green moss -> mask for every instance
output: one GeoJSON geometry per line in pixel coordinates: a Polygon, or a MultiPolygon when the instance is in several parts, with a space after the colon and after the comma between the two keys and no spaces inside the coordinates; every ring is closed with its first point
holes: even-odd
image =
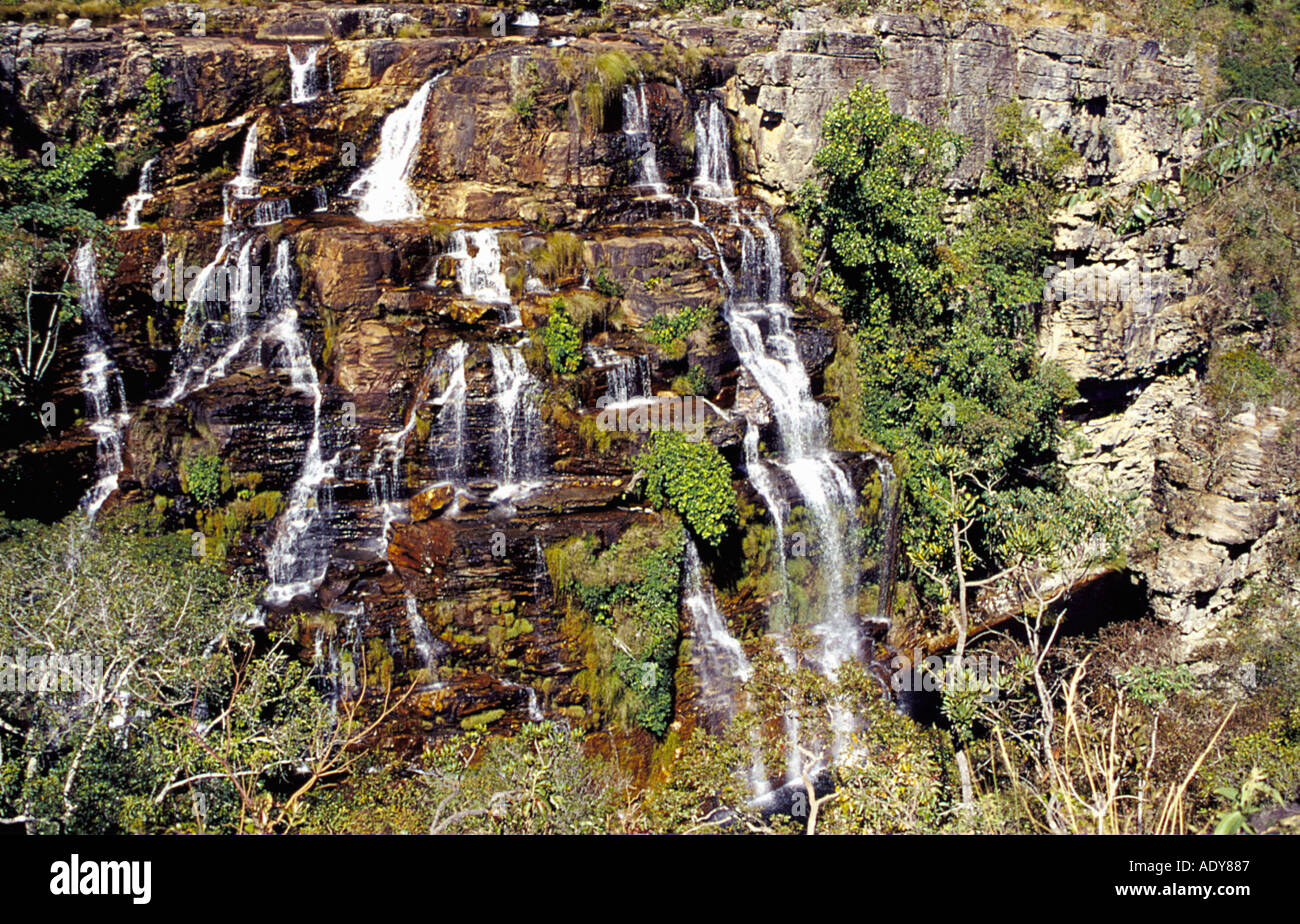
{"type": "Polygon", "coordinates": [[[462,718],[459,724],[461,728],[466,731],[483,730],[489,725],[499,720],[505,716],[505,709],[490,709],[462,718]]]}
{"type": "Polygon", "coordinates": [[[638,725],[661,737],[672,719],[673,667],[680,638],[678,620],[678,589],[685,532],[676,518],[658,524],[633,526],[609,548],[600,550],[594,537],[579,537],[548,547],[545,557],[557,592],[566,607],[564,630],[584,653],[584,669],[575,678],[575,685],[585,693],[600,720],[618,722],[626,727],[638,725]]]}

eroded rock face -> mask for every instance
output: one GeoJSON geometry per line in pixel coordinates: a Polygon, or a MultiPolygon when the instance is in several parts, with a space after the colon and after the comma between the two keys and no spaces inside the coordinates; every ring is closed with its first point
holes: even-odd
{"type": "Polygon", "coordinates": [[[1153,42],[1049,29],[1023,31],[976,21],[952,25],[908,15],[880,14],[847,24],[830,21],[820,28],[790,29],[774,33],[775,49],[745,56],[737,63],[732,104],[753,145],[754,161],[745,167],[770,187],[791,195],[810,174],[822,119],[831,106],[861,81],[886,92],[896,110],[930,124],[944,124],[971,140],[953,179],[959,184],[974,181],[992,152],[993,109],[1006,100],[1018,100],[1050,130],[1060,130],[1083,151],[1090,174],[1109,181],[1130,181],[1149,174],[1166,158],[1177,155],[1179,138],[1173,109],[1198,98],[1200,90],[1194,57],[1171,55],[1153,42]]]}
{"type": "Polygon", "coordinates": [[[1160,526],[1158,546],[1141,564],[1149,579],[1155,613],[1178,624],[1186,655],[1211,655],[1213,642],[1223,637],[1224,619],[1237,613],[1249,581],[1272,568],[1273,549],[1286,541],[1286,528],[1295,518],[1293,483],[1296,451],[1291,412],[1284,408],[1247,406],[1235,414],[1218,416],[1202,407],[1188,403],[1175,412],[1171,437],[1165,442],[1156,462],[1156,489],[1153,499],[1160,526]]]}

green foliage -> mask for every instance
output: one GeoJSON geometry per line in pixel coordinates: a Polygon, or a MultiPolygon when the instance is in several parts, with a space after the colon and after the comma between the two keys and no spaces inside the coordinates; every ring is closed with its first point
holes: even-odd
{"type": "Polygon", "coordinates": [[[568,314],[564,300],[557,298],[553,303],[543,334],[543,340],[549,367],[555,374],[566,375],[576,372],[581,362],[582,337],[579,331],[568,314]]]}
{"type": "Polygon", "coordinates": [[[155,62],[144,82],[144,90],[137,102],[137,114],[142,126],[151,129],[158,127],[166,100],[166,93],[172,82],[170,78],[165,77],[155,62]]]}
{"type": "MultiPolygon", "coordinates": [[[[860,438],[906,456],[907,540],[910,561],[930,567],[944,543],[942,525],[956,515],[934,483],[944,470],[944,453],[956,453],[965,471],[1001,494],[1026,487],[1060,491],[1062,479],[1055,455],[1061,409],[1075,395],[1072,383],[1060,369],[1037,359],[1034,325],[1051,238],[1049,216],[1077,156],[1061,138],[1047,133],[1013,104],[996,110],[993,157],[981,177],[980,193],[962,225],[949,230],[941,217],[946,195],[939,184],[963,146],[958,138],[891,113],[884,94],[861,86],[833,108],[823,124],[823,145],[815,159],[818,179],[803,190],[800,206],[809,265],[824,264],[822,289],[856,325],[856,377],[841,365],[833,372],[838,395],[857,404],[857,409],[836,411],[837,427],[846,419],[861,427],[860,438]]],[[[972,534],[977,558],[989,567],[997,560],[991,531],[972,534]]],[[[852,443],[847,434],[837,434],[840,445],[852,443]]]]}
{"type": "Polygon", "coordinates": [[[861,84],[829,111],[822,125],[822,145],[813,160],[817,180],[804,185],[798,214],[808,230],[805,251],[809,264],[826,263],[820,286],[843,310],[846,318],[880,326],[890,323],[909,325],[933,323],[943,312],[952,285],[937,245],[943,231],[942,210],[946,198],[937,181],[955,164],[964,143],[949,131],[932,129],[892,112],[884,93],[861,84]]]}
{"type": "Polygon", "coordinates": [[[531,60],[527,63],[527,80],[525,88],[518,92],[511,101],[511,108],[523,123],[532,124],[536,108],[538,96],[542,89],[542,83],[536,62],[531,60]]]}
{"type": "Polygon", "coordinates": [[[1135,665],[1120,675],[1117,679],[1141,704],[1154,708],[1159,706],[1178,693],[1195,687],[1195,679],[1186,665],[1181,664],[1176,666],[1162,665],[1135,665]]]}
{"type": "MultiPolygon", "coordinates": [[[[52,526],[23,525],[0,549],[0,602],[8,615],[0,627],[0,653],[45,658],[81,654],[99,663],[79,692],[5,692],[0,698],[0,817],[32,817],[28,831],[46,833],[124,833],[195,829],[195,799],[203,795],[205,825],[231,830],[238,813],[236,792],[194,734],[200,715],[216,715],[231,704],[226,723],[209,731],[208,746],[234,758],[223,742],[244,740],[270,764],[286,756],[280,746],[307,736],[307,727],[319,718],[322,731],[330,712],[306,684],[306,670],[291,667],[281,651],[251,665],[252,635],[238,620],[252,607],[252,594],[240,581],[192,557],[188,536],[151,535],[128,510],[107,515],[92,533],[80,517],[52,526]],[[202,782],[166,790],[169,783],[186,779],[199,764],[216,775],[202,782]],[[233,673],[242,662],[246,683],[234,701],[233,673]]],[[[256,792],[273,778],[254,774],[248,779],[256,792]]]]}
{"type": "Polygon", "coordinates": [[[547,550],[547,564],[557,593],[565,595],[592,620],[597,661],[592,670],[616,678],[616,688],[605,695],[604,708],[627,716],[631,721],[662,737],[673,715],[673,665],[679,640],[678,590],[685,533],[678,521],[670,519],[663,528],[633,526],[609,548],[600,552],[592,539],[575,539],[547,550]]]}
{"type": "Polygon", "coordinates": [[[464,736],[440,747],[431,755],[434,771],[423,776],[429,791],[422,800],[430,819],[428,830],[452,834],[608,834],[618,830],[619,780],[616,770],[603,760],[585,755],[581,737],[565,725],[549,722],[527,724],[511,737],[486,738],[481,735],[464,736]]]}
{"type": "Polygon", "coordinates": [[[715,386],[712,377],[701,367],[697,365],[691,365],[685,375],[677,376],[671,384],[672,390],[682,395],[697,395],[706,397],[712,394],[715,386]]]}
{"type": "Polygon", "coordinates": [[[0,355],[0,400],[37,403],[43,377],[59,344],[61,327],[80,312],[71,271],[72,254],[82,241],[104,237],[108,230],[91,209],[92,194],[114,179],[114,159],[103,139],[96,137],[77,145],[58,145],[52,142],[31,161],[0,152],[0,355]]]}
{"type": "Polygon", "coordinates": [[[1232,411],[1239,409],[1241,402],[1265,402],[1273,395],[1279,383],[1280,373],[1268,359],[1248,346],[1212,353],[1207,377],[1207,389],[1211,397],[1219,406],[1232,411]]]}
{"type": "Polygon", "coordinates": [[[711,319],[712,312],[707,304],[701,303],[682,307],[670,314],[662,314],[653,316],[646,326],[646,337],[658,347],[666,349],[681,341],[697,330],[711,319]]]}
{"type": "Polygon", "coordinates": [[[930,833],[940,828],[951,797],[946,787],[944,768],[948,754],[935,730],[926,731],[895,710],[882,697],[873,697],[862,704],[866,727],[853,758],[836,767],[836,790],[842,795],[828,804],[818,831],[830,834],[930,833]]]}
{"type": "Polygon", "coordinates": [[[624,287],[615,280],[609,276],[607,267],[601,265],[598,269],[592,284],[599,293],[607,298],[621,298],[624,293],[624,287]]]}
{"type": "Polygon", "coordinates": [[[224,468],[221,458],[214,454],[199,454],[186,459],[182,467],[184,490],[202,507],[211,508],[219,502],[223,493],[222,483],[224,468]]]}
{"type": "Polygon", "coordinates": [[[649,446],[636,460],[637,467],[645,476],[645,496],[658,507],[669,507],[681,515],[691,530],[705,542],[716,546],[738,520],[738,508],[729,465],[715,446],[706,441],[692,442],[680,431],[654,433],[649,446]]]}

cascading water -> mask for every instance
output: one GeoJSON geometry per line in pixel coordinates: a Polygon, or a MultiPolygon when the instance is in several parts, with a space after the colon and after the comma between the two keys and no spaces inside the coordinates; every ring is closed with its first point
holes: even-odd
{"type": "Polygon", "coordinates": [[[253,219],[253,224],[257,226],[265,226],[279,223],[291,216],[291,208],[289,200],[285,198],[276,198],[259,202],[254,208],[253,219]]]}
{"type": "Polygon", "coordinates": [[[463,485],[468,477],[468,459],[466,435],[467,415],[467,394],[466,363],[469,348],[463,343],[458,342],[447,352],[451,366],[446,385],[442,393],[430,402],[438,409],[429,439],[435,465],[441,476],[454,485],[463,485]]]}
{"type": "MultiPolygon", "coordinates": [[[[260,178],[256,168],[256,158],[259,141],[259,123],[255,122],[250,127],[245,137],[238,174],[227,186],[229,192],[235,199],[256,199],[260,193],[260,178]]],[[[229,212],[227,211],[227,224],[229,224],[229,212]]]]}
{"type": "Polygon", "coordinates": [[[816,630],[823,640],[821,668],[829,674],[845,661],[859,657],[860,637],[856,615],[856,566],[859,554],[855,544],[857,500],[849,478],[829,452],[829,421],[825,409],[815,400],[790,326],[789,307],[785,301],[779,244],[775,234],[762,215],[751,213],[748,218],[763,239],[763,248],[755,247],[751,233],[744,230],[739,294],[728,300],[725,313],[733,344],[746,370],[751,374],[771,407],[780,445],[780,465],[794,483],[817,530],[817,552],[824,582],[822,607],[816,630]]]}
{"type": "Polygon", "coordinates": [[[735,199],[735,193],[730,164],[730,137],[725,116],[717,100],[709,99],[703,115],[697,109],[694,122],[696,142],[696,174],[694,185],[705,198],[720,200],[735,199]]]}
{"type": "Polygon", "coordinates": [[[748,479],[768,510],[773,523],[775,533],[773,551],[779,597],[778,608],[772,613],[783,627],[788,610],[786,598],[788,576],[785,543],[785,524],[788,513],[787,505],[777,489],[767,465],[759,453],[759,429],[753,422],[747,422],[743,443],[745,471],[748,479]]]}
{"type": "Polygon", "coordinates": [[[627,356],[611,349],[589,345],[586,350],[587,358],[593,367],[606,373],[606,388],[605,397],[610,405],[620,405],[651,396],[651,379],[649,361],[646,355],[627,356]]]}
{"type": "Polygon", "coordinates": [[[880,520],[883,524],[883,539],[879,557],[878,574],[878,597],[876,621],[885,625],[890,625],[894,570],[896,565],[898,533],[898,486],[895,470],[887,459],[877,458],[877,467],[881,483],[880,520]]]}
{"type": "Polygon", "coordinates": [[[80,503],[92,522],[106,500],[117,488],[119,475],[123,466],[123,436],[129,418],[123,385],[118,369],[108,354],[110,332],[98,279],[93,245],[87,240],[76,252],[73,268],[79,288],[86,349],[81,380],[82,391],[85,395],[90,428],[96,438],[96,480],[80,503]]]}
{"type": "Polygon", "coordinates": [[[688,540],[686,547],[682,602],[690,618],[694,640],[691,648],[692,660],[704,697],[717,717],[724,721],[734,716],[737,710],[740,687],[752,676],[752,668],[738,640],[732,636],[716,603],[712,590],[704,579],[700,557],[693,541],[688,540]]]}
{"type": "Polygon", "coordinates": [[[263,597],[270,605],[282,605],[300,594],[312,591],[321,583],[328,565],[329,548],[321,509],[331,507],[331,492],[327,484],[334,476],[340,456],[325,458],[322,410],[323,394],[307,345],[299,329],[297,312],[292,305],[292,274],[288,238],[283,238],[277,248],[276,263],[268,293],[268,306],[275,310],[275,320],[265,336],[281,346],[282,365],[288,369],[293,387],[311,396],[312,427],[303,462],[290,492],[286,508],[279,520],[275,538],[267,553],[266,562],[270,582],[263,597]]]}
{"type": "Polygon", "coordinates": [[[433,87],[441,75],[436,75],[421,86],[406,104],[390,113],[381,126],[380,148],[374,160],[348,189],[347,195],[359,200],[356,214],[366,222],[400,221],[419,217],[420,204],[408,182],[420,143],[425,109],[433,87]]]}
{"type": "Polygon", "coordinates": [[[500,306],[506,326],[518,326],[520,322],[519,314],[513,303],[502,267],[498,233],[495,228],[471,229],[458,229],[451,232],[448,251],[445,256],[455,261],[457,282],[462,295],[487,304],[500,306]]]}
{"type": "Polygon", "coordinates": [[[252,317],[257,308],[258,294],[255,290],[253,269],[251,265],[252,237],[248,236],[244,239],[235,263],[234,277],[229,291],[230,301],[230,320],[227,331],[228,345],[217,360],[204,370],[195,391],[201,389],[228,374],[229,365],[249,343],[252,317]]]}
{"type": "Polygon", "coordinates": [[[657,152],[650,130],[644,83],[639,83],[635,89],[630,86],[625,86],[622,97],[623,109],[622,131],[633,151],[639,151],[637,185],[650,189],[654,196],[661,197],[667,195],[667,187],[662,181],[657,162],[657,152]]]}
{"type": "MultiPolygon", "coordinates": [[[[858,532],[855,514],[858,502],[849,477],[830,452],[828,413],[815,399],[790,326],[790,310],[786,301],[779,240],[764,216],[756,211],[743,216],[732,206],[729,221],[738,230],[741,243],[741,264],[738,275],[729,270],[718,237],[697,217],[692,222],[709,233],[714,245],[719,278],[725,291],[724,317],[740,362],[768,401],[779,446],[777,465],[793,484],[816,533],[816,551],[822,583],[814,632],[822,639],[815,666],[832,678],[843,663],[861,656],[861,635],[857,614],[858,532]]],[[[693,186],[704,199],[731,201],[736,198],[730,171],[730,147],[726,119],[715,99],[696,112],[697,173],[693,186]]],[[[747,474],[770,513],[781,549],[776,553],[779,572],[784,572],[788,512],[772,478],[768,463],[758,453],[758,428],[764,421],[746,418],[745,461],[747,474]]],[[[788,746],[787,781],[805,771],[798,714],[785,715],[788,746]]],[[[841,751],[854,724],[845,709],[832,705],[830,715],[834,737],[832,757],[841,751]]],[[[796,666],[795,653],[783,641],[779,647],[788,667],[796,666]]],[[[781,617],[788,615],[788,594],[782,593],[781,617]]],[[[780,575],[783,591],[786,574],[780,575]]]]}
{"type": "Polygon", "coordinates": [[[144,203],[153,198],[152,180],[157,158],[150,158],[142,165],[137,192],[129,196],[126,202],[126,217],[123,226],[123,230],[134,230],[140,228],[139,218],[144,203]]]}
{"type": "Polygon", "coordinates": [[[412,633],[412,637],[423,667],[429,672],[432,681],[432,672],[435,665],[436,639],[425,621],[419,613],[417,600],[413,594],[408,591],[405,595],[405,606],[408,626],[412,633]]]}
{"type": "Polygon", "coordinates": [[[319,95],[317,71],[317,59],[322,46],[314,46],[307,49],[302,60],[296,56],[291,46],[286,46],[291,72],[291,103],[298,104],[314,101],[319,95]]]}
{"type": "MultiPolygon", "coordinates": [[[[688,539],[685,551],[682,596],[682,604],[690,618],[693,640],[691,647],[692,665],[698,679],[706,710],[717,723],[725,724],[735,717],[742,704],[743,686],[753,675],[753,669],[739,641],[731,634],[719,609],[712,589],[705,578],[697,547],[693,541],[688,539]]],[[[759,797],[769,791],[758,735],[756,730],[751,740],[752,754],[747,773],[752,791],[759,797]]]]}
{"type": "Polygon", "coordinates": [[[419,379],[402,427],[386,432],[380,436],[368,473],[372,502],[380,508],[383,517],[381,538],[382,548],[386,553],[388,532],[393,521],[405,513],[404,486],[401,469],[409,436],[416,427],[420,408],[427,402],[444,407],[457,391],[464,397],[464,362],[467,349],[464,343],[458,341],[444,353],[435,356],[426,366],[419,379]],[[448,383],[446,390],[435,399],[430,400],[430,391],[434,383],[445,378],[448,383]]]}
{"type": "Polygon", "coordinates": [[[490,348],[495,389],[494,399],[497,418],[492,447],[493,473],[498,483],[493,500],[506,500],[523,494],[540,480],[540,444],[542,424],[538,403],[540,385],[530,373],[519,345],[504,346],[492,344],[490,348]]]}

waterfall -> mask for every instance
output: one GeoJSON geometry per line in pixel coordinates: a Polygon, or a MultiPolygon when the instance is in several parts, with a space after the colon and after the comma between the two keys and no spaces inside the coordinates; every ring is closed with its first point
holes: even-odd
{"type": "Polygon", "coordinates": [[[401,466],[405,456],[407,442],[418,421],[418,412],[425,403],[430,401],[430,392],[435,382],[445,377],[448,382],[447,389],[433,403],[445,406],[451,394],[459,388],[463,409],[464,381],[464,360],[467,349],[463,342],[457,342],[442,354],[435,355],[426,366],[417,382],[413,398],[401,427],[381,434],[368,471],[372,501],[383,513],[382,548],[386,552],[388,531],[393,521],[405,512],[404,487],[401,466]]]}
{"type": "Polygon", "coordinates": [[[847,578],[848,571],[857,572],[858,550],[855,543],[857,498],[847,474],[834,460],[829,449],[829,423],[827,410],[812,397],[810,382],[798,353],[785,296],[777,236],[762,215],[751,213],[749,219],[763,239],[763,247],[744,246],[740,276],[755,298],[731,299],[724,309],[734,348],[772,407],[780,446],[781,466],[793,481],[817,529],[819,570],[825,579],[823,606],[816,632],[823,638],[822,667],[829,674],[841,663],[859,657],[860,641],[856,611],[856,581],[847,578]]]}
{"type": "Polygon", "coordinates": [[[420,203],[407,181],[414,165],[421,137],[425,109],[433,86],[442,75],[438,74],[424,83],[405,105],[391,112],[382,123],[379,153],[348,190],[346,195],[359,199],[356,215],[368,222],[398,221],[416,218],[420,213],[420,203]]]}
{"type": "Polygon", "coordinates": [[[134,230],[140,228],[139,217],[144,203],[153,197],[152,177],[157,158],[150,158],[142,165],[137,192],[129,196],[126,202],[126,216],[123,230],[134,230]]]}
{"type": "Polygon", "coordinates": [[[606,388],[605,397],[610,405],[621,405],[639,399],[651,397],[652,388],[649,359],[645,354],[630,358],[611,349],[589,345],[586,350],[587,357],[592,366],[606,373],[606,388]]]}
{"type": "Polygon", "coordinates": [[[694,185],[705,198],[718,200],[735,198],[735,191],[731,176],[730,159],[730,136],[726,119],[721,107],[715,99],[709,99],[704,116],[697,109],[694,122],[696,143],[696,174],[694,185]]]}
{"type": "Polygon", "coordinates": [[[540,537],[534,536],[535,561],[532,581],[533,585],[533,599],[540,612],[544,592],[547,596],[553,594],[553,588],[540,537]]]}
{"type": "Polygon", "coordinates": [[[118,369],[108,354],[110,332],[98,279],[93,244],[88,240],[80,246],[75,255],[73,269],[80,291],[79,298],[83,321],[85,348],[81,385],[86,401],[90,429],[96,438],[96,480],[80,503],[92,522],[106,500],[117,488],[119,475],[123,466],[123,437],[129,417],[123,384],[118,369]]]}
{"type": "Polygon", "coordinates": [[[634,91],[631,86],[625,86],[622,97],[623,107],[623,119],[622,130],[629,143],[629,149],[639,151],[637,184],[641,186],[648,187],[656,197],[666,196],[668,190],[661,178],[657,162],[657,151],[650,130],[644,83],[639,83],[634,91]]]}
{"type": "Polygon", "coordinates": [[[260,177],[256,169],[256,157],[259,141],[259,122],[254,122],[250,127],[245,137],[238,174],[227,186],[235,199],[254,199],[260,194],[260,177]]]}
{"type": "Polygon", "coordinates": [[[691,649],[692,661],[705,699],[714,705],[721,719],[731,719],[737,711],[740,686],[752,676],[752,668],[738,640],[732,636],[716,603],[712,589],[705,581],[697,548],[692,540],[687,540],[682,601],[690,618],[694,639],[691,649]]]}
{"type": "Polygon", "coordinates": [[[417,600],[411,592],[407,591],[405,595],[405,604],[407,621],[418,654],[422,663],[422,667],[428,671],[430,681],[434,681],[433,672],[435,665],[436,639],[425,621],[419,613],[417,600]]]}
{"type": "Polygon", "coordinates": [[[520,28],[538,28],[540,23],[538,15],[532,11],[526,10],[519,13],[515,19],[513,25],[520,28]]]}
{"type": "Polygon", "coordinates": [[[518,326],[520,321],[517,309],[513,306],[510,293],[501,265],[501,254],[497,229],[489,228],[471,230],[457,229],[451,233],[448,252],[444,255],[456,262],[456,274],[458,286],[463,296],[488,304],[502,306],[503,322],[509,326],[518,326]]]}
{"type": "MultiPolygon", "coordinates": [[[[741,264],[738,274],[731,273],[716,235],[696,218],[695,223],[711,235],[717,256],[717,272],[726,294],[724,316],[737,356],[770,405],[779,448],[776,464],[791,480],[815,529],[818,572],[823,579],[814,633],[822,640],[815,664],[825,676],[833,677],[842,663],[861,657],[861,635],[857,612],[857,576],[860,556],[856,517],[857,499],[850,478],[830,453],[828,412],[814,399],[790,324],[790,309],[786,302],[779,239],[764,216],[756,212],[743,216],[733,209],[730,219],[741,239],[741,264]]],[[[707,118],[697,113],[698,188],[706,198],[734,198],[727,157],[725,122],[715,101],[710,100],[707,118]]],[[[757,452],[757,419],[747,419],[745,470],[771,514],[782,547],[777,559],[784,572],[787,516],[765,462],[757,452]]],[[[795,779],[802,770],[799,715],[787,713],[784,717],[789,746],[787,779],[795,779]]],[[[829,710],[833,732],[832,757],[843,752],[854,724],[846,709],[834,704],[829,710]]],[[[783,644],[781,653],[790,669],[796,667],[795,653],[783,644]]]]}
{"type": "MultiPolygon", "coordinates": [[[[692,665],[700,684],[705,709],[717,722],[726,723],[733,719],[742,705],[743,686],[752,676],[753,670],[739,641],[730,633],[724,617],[718,608],[712,588],[705,579],[702,564],[694,541],[688,539],[685,550],[682,603],[690,619],[693,637],[691,648],[692,665]]],[[[751,762],[747,772],[751,789],[758,796],[769,791],[766,771],[761,755],[761,740],[756,729],[751,737],[751,762]]]]}
{"type": "Polygon", "coordinates": [[[319,184],[313,188],[314,208],[314,212],[324,212],[328,210],[328,196],[324,186],[319,184]]]}
{"type": "Polygon", "coordinates": [[[466,361],[469,348],[462,342],[458,342],[447,351],[449,370],[444,391],[430,402],[438,409],[430,435],[430,442],[437,471],[441,476],[454,485],[463,485],[468,476],[466,429],[467,419],[467,396],[466,361]]]}
{"type": "Polygon", "coordinates": [[[282,605],[300,594],[315,590],[323,579],[329,558],[328,542],[322,534],[327,524],[321,519],[322,506],[330,507],[331,495],[327,482],[332,480],[338,461],[338,454],[326,460],[323,448],[322,406],[323,394],[307,345],[298,325],[298,316],[289,298],[279,303],[279,297],[292,292],[289,240],[285,237],[278,244],[275,269],[270,287],[276,301],[277,315],[266,336],[281,346],[284,365],[288,368],[293,387],[310,395],[312,404],[312,427],[304,458],[297,477],[289,492],[289,499],[266,557],[269,584],[263,597],[270,605],[282,605]]]}
{"type": "Polygon", "coordinates": [[[499,484],[492,496],[494,500],[509,499],[534,486],[540,476],[541,415],[538,405],[540,385],[529,372],[519,345],[507,346],[492,344],[490,348],[495,389],[496,426],[492,444],[493,474],[499,484]]]}
{"type": "Polygon", "coordinates": [[[319,97],[317,70],[317,59],[322,46],[314,46],[307,49],[304,58],[300,60],[295,55],[291,46],[286,45],[291,73],[291,103],[297,104],[311,102],[319,97]]]}
{"type": "Polygon", "coordinates": [[[895,470],[887,459],[877,458],[877,467],[881,483],[880,520],[884,526],[878,569],[878,597],[876,621],[889,626],[891,619],[891,601],[897,553],[898,486],[895,470]]]}
{"type": "Polygon", "coordinates": [[[169,407],[186,395],[205,387],[227,375],[229,365],[250,342],[250,322],[261,301],[261,272],[250,264],[254,237],[246,231],[231,233],[227,241],[220,246],[215,257],[195,278],[188,292],[180,339],[173,361],[172,387],[160,406],[169,407]],[[229,304],[229,321],[224,325],[212,320],[211,303],[221,303],[225,299],[229,304]],[[229,265],[230,252],[238,247],[233,272],[229,265]],[[207,363],[215,347],[218,355],[207,363]]]}
{"type": "Polygon", "coordinates": [[[787,564],[785,546],[785,522],[788,510],[772,479],[771,473],[758,451],[759,429],[753,422],[747,421],[743,442],[746,476],[769,512],[774,528],[774,550],[778,588],[780,595],[780,609],[776,612],[782,617],[788,614],[787,599],[787,564]]]}
{"type": "Polygon", "coordinates": [[[279,223],[291,216],[291,210],[289,200],[285,198],[276,198],[259,202],[254,209],[253,224],[257,226],[265,226],[279,223]]]}
{"type": "Polygon", "coordinates": [[[204,333],[208,322],[208,302],[217,300],[219,289],[217,275],[223,272],[229,248],[229,243],[222,243],[212,261],[203,268],[193,281],[186,296],[186,306],[176,350],[172,362],[171,387],[166,397],[160,403],[162,407],[170,407],[187,393],[193,376],[202,367],[198,357],[202,350],[204,333]]]}
{"type": "Polygon", "coordinates": [[[258,295],[254,287],[254,275],[251,265],[251,252],[253,239],[250,235],[244,241],[236,260],[233,283],[229,291],[230,301],[230,320],[227,331],[229,343],[218,359],[203,372],[200,382],[193,390],[197,391],[226,376],[229,365],[248,345],[250,339],[251,317],[257,307],[258,295]]]}

